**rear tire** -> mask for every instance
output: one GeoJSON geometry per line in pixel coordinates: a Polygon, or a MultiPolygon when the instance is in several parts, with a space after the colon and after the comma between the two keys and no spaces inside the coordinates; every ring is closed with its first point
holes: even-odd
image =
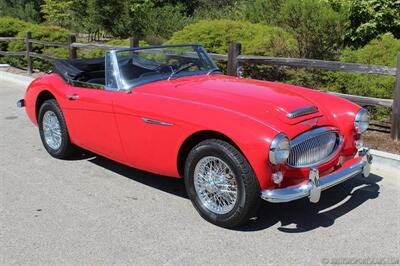
{"type": "Polygon", "coordinates": [[[185,184],[188,195],[196,209],[203,218],[212,223],[225,228],[231,228],[239,226],[247,222],[255,214],[258,209],[261,191],[258,180],[249,164],[242,154],[234,147],[230,144],[224,141],[216,139],[210,139],[201,142],[193,148],[186,159],[185,168],[185,184]]]}
{"type": "Polygon", "coordinates": [[[53,157],[60,159],[64,159],[69,157],[75,151],[75,147],[70,141],[70,140],[64,117],[60,107],[55,99],[51,99],[44,102],[41,106],[39,110],[38,120],[38,124],[40,136],[43,144],[48,153],[53,157]]]}

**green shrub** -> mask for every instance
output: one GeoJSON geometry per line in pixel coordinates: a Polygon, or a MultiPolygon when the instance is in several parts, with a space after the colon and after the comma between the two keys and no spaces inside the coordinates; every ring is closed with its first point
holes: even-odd
{"type": "Polygon", "coordinates": [[[160,7],[155,7],[148,10],[145,17],[146,22],[142,24],[144,28],[143,31],[146,36],[152,36],[160,38],[165,40],[171,37],[173,33],[180,30],[190,22],[190,18],[185,15],[185,10],[183,5],[177,4],[179,5],[167,5],[160,7]]]}
{"type": "MultiPolygon", "coordinates": [[[[66,43],[68,39],[69,31],[65,29],[58,27],[51,26],[37,25],[31,24],[22,31],[21,31],[15,36],[21,38],[25,37],[27,31],[31,31],[33,39],[51,42],[66,43]]],[[[32,44],[32,52],[57,57],[66,58],[68,54],[67,49],[62,47],[54,47],[46,46],[38,44],[32,44]]],[[[42,70],[46,70],[51,69],[52,63],[45,60],[37,59],[33,59],[33,67],[42,70]]],[[[19,41],[13,41],[9,43],[8,50],[11,51],[26,51],[26,43],[19,41]]],[[[26,67],[26,61],[24,57],[13,58],[9,57],[5,57],[6,62],[19,67],[26,67]]]]}
{"type": "Polygon", "coordinates": [[[335,11],[328,2],[319,0],[286,0],[280,9],[278,19],[278,24],[287,29],[293,32],[298,42],[299,52],[300,57],[329,60],[336,59],[344,45],[344,36],[347,14],[347,8],[341,8],[339,12],[335,11]]]}
{"type": "Polygon", "coordinates": [[[211,20],[209,21],[203,20],[186,27],[182,30],[174,33],[172,37],[166,44],[191,43],[201,43],[209,52],[227,54],[227,49],[230,42],[238,42],[242,44],[242,54],[262,55],[277,56],[296,56],[297,45],[296,41],[292,35],[284,30],[278,27],[269,26],[261,24],[256,24],[244,21],[220,20],[211,20]]]}
{"type": "MultiPolygon", "coordinates": [[[[15,37],[19,32],[23,32],[33,24],[31,24],[26,22],[19,19],[8,17],[0,17],[0,37],[15,37]]],[[[4,51],[8,49],[8,42],[0,42],[0,49],[4,51]]]]}
{"type": "MultiPolygon", "coordinates": [[[[363,74],[336,72],[329,72],[325,75],[326,85],[321,88],[324,90],[337,91],[342,93],[358,95],[381,98],[393,98],[393,92],[395,85],[395,77],[363,74]]],[[[345,49],[342,53],[340,61],[396,67],[396,59],[397,55],[400,51],[400,40],[396,39],[390,34],[386,34],[380,38],[372,40],[372,41],[362,48],[357,50],[345,49]]],[[[379,108],[369,107],[369,111],[371,112],[373,119],[384,119],[389,120],[391,112],[389,108],[379,108]]]]}
{"type": "Polygon", "coordinates": [[[356,47],[361,47],[378,36],[385,33],[390,32],[397,38],[400,38],[400,1],[392,0],[359,0],[355,1],[352,1],[350,10],[348,28],[346,34],[346,39],[347,43],[356,47]]]}
{"type": "MultiPolygon", "coordinates": [[[[245,21],[224,20],[211,20],[209,21],[203,20],[185,27],[182,31],[176,32],[166,44],[193,43],[200,43],[210,52],[214,53],[227,54],[229,42],[237,42],[242,44],[242,54],[255,55],[278,56],[297,57],[297,43],[292,35],[281,28],[262,24],[256,24],[245,21]]],[[[284,72],[280,68],[247,64],[243,64],[245,76],[260,79],[264,79],[275,80],[284,78],[284,72]]],[[[217,63],[221,70],[226,70],[226,64],[222,63],[217,63]]]]}
{"type": "MultiPolygon", "coordinates": [[[[328,84],[325,89],[351,94],[383,98],[392,98],[395,80],[395,77],[351,73],[335,72],[328,73],[328,84]]],[[[396,39],[390,34],[385,34],[381,38],[373,40],[368,44],[362,48],[357,50],[346,49],[342,52],[341,61],[348,62],[396,67],[396,61],[397,53],[400,52],[400,40],[396,39]]]]}
{"type": "Polygon", "coordinates": [[[0,37],[14,37],[20,32],[25,30],[28,26],[33,24],[26,22],[19,19],[8,17],[0,17],[0,37]]]}

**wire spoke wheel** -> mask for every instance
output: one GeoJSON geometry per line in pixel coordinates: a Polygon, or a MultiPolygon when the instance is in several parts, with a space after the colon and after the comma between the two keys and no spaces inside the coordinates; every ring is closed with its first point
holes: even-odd
{"type": "Polygon", "coordinates": [[[62,140],[62,136],[60,123],[58,118],[54,112],[50,110],[46,111],[43,117],[43,130],[44,138],[46,143],[51,149],[56,150],[60,148],[61,146],[62,140]]]}
{"type": "Polygon", "coordinates": [[[237,194],[238,192],[236,178],[234,173],[230,167],[222,160],[213,156],[206,156],[199,160],[194,171],[194,184],[196,193],[202,204],[209,210],[217,214],[225,214],[231,211],[235,206],[237,199],[237,194]]]}

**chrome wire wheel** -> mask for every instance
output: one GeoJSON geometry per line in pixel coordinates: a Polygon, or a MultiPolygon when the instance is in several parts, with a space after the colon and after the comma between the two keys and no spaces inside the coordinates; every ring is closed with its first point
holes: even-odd
{"type": "Polygon", "coordinates": [[[213,156],[206,156],[199,160],[194,171],[194,185],[196,193],[201,202],[208,210],[217,214],[225,214],[230,212],[235,206],[237,199],[237,191],[238,193],[236,178],[234,173],[230,167],[222,160],[213,156]]]}
{"type": "Polygon", "coordinates": [[[42,122],[44,138],[46,143],[51,149],[56,150],[60,148],[61,147],[62,139],[62,135],[60,123],[58,118],[54,112],[50,110],[47,110],[44,115],[42,122]]]}

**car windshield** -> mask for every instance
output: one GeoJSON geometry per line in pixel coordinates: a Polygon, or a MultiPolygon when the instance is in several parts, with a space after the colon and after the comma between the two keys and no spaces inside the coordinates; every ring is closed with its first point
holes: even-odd
{"type": "Polygon", "coordinates": [[[199,45],[178,45],[175,46],[145,47],[141,48],[120,50],[115,52],[115,56],[117,68],[117,72],[119,76],[119,87],[123,89],[131,88],[146,83],[160,80],[192,75],[209,74],[219,70],[215,64],[207,54],[203,47],[199,45]]]}

